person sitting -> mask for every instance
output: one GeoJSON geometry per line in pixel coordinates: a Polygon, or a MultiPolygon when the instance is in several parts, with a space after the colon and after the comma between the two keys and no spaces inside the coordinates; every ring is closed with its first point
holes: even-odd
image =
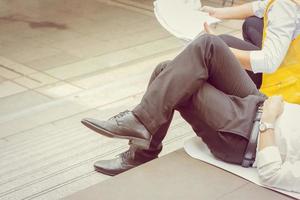
{"type": "Polygon", "coordinates": [[[269,96],[276,95],[282,95],[287,102],[300,104],[300,92],[298,88],[300,81],[299,72],[300,74],[300,0],[264,0],[247,3],[239,6],[233,7],[217,8],[206,6],[200,10],[207,12],[212,16],[221,19],[246,19],[243,25],[243,36],[245,41],[239,39],[231,36],[225,35],[220,36],[231,48],[236,57],[241,63],[243,68],[245,68],[252,79],[265,95],[269,96]]]}
{"type": "MultiPolygon", "coordinates": [[[[297,71],[300,67],[299,50],[300,45],[299,10],[298,0],[272,0],[242,5],[243,12],[238,12],[236,17],[249,16],[264,12],[264,37],[261,36],[263,49],[249,43],[245,43],[238,48],[239,43],[234,40],[228,40],[229,36],[217,36],[209,34],[196,38],[177,56],[173,60],[164,62],[158,65],[152,75],[146,92],[140,104],[131,111],[123,112],[107,121],[101,121],[93,119],[83,119],[82,123],[93,130],[103,135],[130,140],[130,146],[128,150],[122,153],[115,159],[98,161],[93,165],[97,171],[110,175],[116,175],[133,168],[158,157],[162,149],[162,142],[168,130],[175,110],[190,124],[197,135],[202,138],[216,157],[230,163],[243,164],[245,159],[245,155],[252,138],[253,121],[259,106],[265,101],[266,97],[258,91],[259,83],[253,84],[255,80],[250,72],[267,72],[271,67],[275,72],[276,76],[267,77],[269,88],[263,83],[263,92],[269,96],[273,94],[282,94],[286,101],[299,103],[299,95],[297,71]],[[284,87],[287,80],[293,80],[289,87],[284,87]],[[282,17],[276,18],[276,11],[280,11],[282,17]],[[244,69],[248,69],[248,75],[244,69]]],[[[276,123],[280,113],[274,112],[273,106],[266,106],[261,121],[262,126],[267,127],[267,131],[259,136],[260,140],[256,157],[252,158],[257,160],[257,169],[264,182],[276,187],[299,192],[299,153],[290,142],[280,143],[281,148],[276,148],[278,131],[273,132],[268,123],[276,123]],[[272,116],[272,121],[263,116],[272,116]]],[[[284,141],[299,141],[298,134],[289,134],[285,132],[294,132],[298,128],[290,129],[288,124],[282,127],[288,138],[284,141]]],[[[211,15],[221,12],[209,11],[211,15]]],[[[291,112],[287,109],[287,113],[291,112]]]]}
{"type": "MultiPolygon", "coordinates": [[[[207,144],[213,155],[226,162],[243,165],[245,155],[253,130],[253,122],[264,103],[262,115],[258,149],[258,153],[254,152],[253,156],[257,161],[257,168],[263,182],[272,186],[300,192],[299,176],[300,152],[296,149],[297,144],[287,141],[300,141],[294,125],[287,125],[287,121],[283,122],[282,133],[287,140],[277,145],[276,135],[280,133],[273,129],[282,111],[282,100],[276,96],[266,101],[266,96],[259,92],[255,85],[224,41],[217,36],[206,34],[196,39],[171,61],[167,61],[158,65],[152,75],[147,89],[140,103],[131,111],[122,112],[106,121],[87,118],[81,120],[84,125],[100,134],[110,137],[130,140],[130,148],[115,159],[97,161],[94,166],[97,171],[108,175],[116,175],[156,158],[162,149],[162,142],[167,132],[173,117],[174,111],[178,111],[186,122],[190,124],[196,134],[207,144]]],[[[294,109],[288,109],[286,115],[292,114],[294,109]]]]}

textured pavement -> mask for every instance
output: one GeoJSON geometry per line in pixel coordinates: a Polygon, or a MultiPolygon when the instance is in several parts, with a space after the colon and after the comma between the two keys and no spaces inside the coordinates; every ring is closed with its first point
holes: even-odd
{"type": "MultiPolygon", "coordinates": [[[[171,59],[183,48],[182,42],[167,33],[157,22],[152,12],[152,1],[148,0],[30,0],[11,0],[0,2],[0,199],[58,199],[110,178],[93,171],[93,162],[99,159],[111,158],[128,148],[126,141],[109,139],[98,135],[84,128],[80,123],[82,117],[94,117],[100,119],[106,119],[119,112],[131,108],[138,103],[144,91],[152,71],[160,61],[171,59]]],[[[194,135],[190,127],[176,115],[166,140],[163,155],[182,147],[183,142],[194,135]]],[[[240,37],[241,21],[227,21],[217,26],[217,33],[228,33],[240,37]]],[[[220,1],[214,0],[204,3],[220,6],[220,1]]]]}

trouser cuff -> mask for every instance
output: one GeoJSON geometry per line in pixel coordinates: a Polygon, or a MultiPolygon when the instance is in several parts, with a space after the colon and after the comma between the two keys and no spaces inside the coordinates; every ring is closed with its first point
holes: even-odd
{"type": "Polygon", "coordinates": [[[154,117],[149,114],[144,108],[141,104],[138,104],[132,111],[132,112],[139,120],[151,134],[152,135],[156,132],[158,128],[157,129],[157,124],[155,120],[154,121],[154,117]]]}

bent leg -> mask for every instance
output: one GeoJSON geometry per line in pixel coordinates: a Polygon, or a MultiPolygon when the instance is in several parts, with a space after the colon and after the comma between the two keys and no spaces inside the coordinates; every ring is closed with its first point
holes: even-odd
{"type": "MultiPolygon", "coordinates": [[[[221,92],[209,84],[205,82],[203,85],[186,104],[177,108],[181,115],[192,127],[196,133],[208,146],[213,155],[226,162],[237,164],[241,164],[248,141],[248,139],[236,134],[225,132],[219,132],[210,126],[220,126],[219,122],[217,125],[211,122],[219,116],[225,114],[228,118],[229,121],[233,116],[232,115],[236,109],[232,100],[229,96],[221,92]]],[[[162,149],[162,142],[166,135],[172,119],[171,117],[167,123],[161,126],[153,136],[149,149],[145,149],[137,148],[135,151],[135,160],[146,160],[157,157],[162,149]]],[[[155,79],[167,66],[170,61],[166,61],[158,65],[152,75],[149,84],[150,85],[155,79]]],[[[255,110],[255,106],[253,106],[255,110]]]]}
{"type": "MultiPolygon", "coordinates": [[[[162,141],[166,134],[170,124],[172,117],[158,129],[156,134],[151,138],[150,144],[147,148],[136,145],[130,142],[130,148],[126,151],[122,153],[117,157],[113,159],[107,160],[100,160],[94,163],[94,167],[96,171],[106,174],[111,176],[116,175],[140,165],[151,160],[155,159],[162,150],[162,141]]],[[[149,82],[149,86],[164,69],[168,65],[168,61],[160,63],[153,72],[149,82]]]]}
{"type": "MultiPolygon", "coordinates": [[[[232,36],[223,34],[218,36],[230,47],[242,50],[252,51],[253,50],[259,50],[260,48],[251,43],[232,36]]],[[[262,73],[253,73],[252,71],[246,70],[247,73],[252,80],[255,84],[258,89],[261,87],[262,81],[262,73]]]]}
{"type": "Polygon", "coordinates": [[[249,42],[245,41],[233,36],[225,34],[222,34],[218,36],[230,47],[242,50],[252,51],[253,50],[260,50],[260,48],[253,44],[249,42]]]}
{"type": "MultiPolygon", "coordinates": [[[[172,120],[173,116],[173,113],[171,116],[165,124],[161,125],[154,135],[152,137],[150,145],[148,149],[138,148],[135,151],[135,155],[136,159],[143,160],[157,157],[157,155],[161,152],[162,148],[162,142],[166,135],[172,120]]],[[[170,62],[171,61],[165,61],[161,63],[157,65],[157,66],[153,72],[149,81],[148,87],[148,89],[151,84],[162,71],[167,67],[170,62]]]]}
{"type": "Polygon", "coordinates": [[[260,49],[262,48],[262,43],[263,33],[264,23],[262,18],[257,18],[259,17],[251,16],[253,17],[248,17],[245,21],[243,25],[243,36],[244,40],[256,46],[260,49]]]}
{"type": "Polygon", "coordinates": [[[241,67],[239,63],[226,44],[218,37],[210,35],[204,35],[195,40],[171,62],[168,65],[156,78],[151,84],[145,94],[141,102],[133,111],[133,112],[138,118],[152,134],[155,134],[157,130],[171,118],[175,108],[179,107],[183,104],[207,81],[217,89],[227,94],[243,98],[249,95],[260,95],[254,84],[243,69],[241,67]]]}

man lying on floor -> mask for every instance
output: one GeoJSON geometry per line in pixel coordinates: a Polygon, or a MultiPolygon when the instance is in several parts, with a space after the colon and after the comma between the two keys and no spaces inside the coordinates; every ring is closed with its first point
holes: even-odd
{"type": "Polygon", "coordinates": [[[256,86],[249,77],[227,45],[217,36],[207,34],[197,38],[191,43],[177,56],[173,60],[159,64],[153,73],[146,91],[140,103],[131,111],[122,112],[107,121],[100,121],[93,119],[83,119],[82,123],[96,132],[106,136],[130,140],[130,148],[116,159],[99,161],[95,163],[95,169],[103,174],[114,175],[118,174],[156,158],[162,149],[162,141],[167,133],[175,110],[190,124],[197,135],[207,144],[214,156],[229,163],[244,164],[251,166],[255,160],[260,177],[265,184],[287,190],[300,192],[300,151],[296,149],[300,140],[299,127],[295,120],[289,121],[284,119],[296,118],[300,116],[299,110],[291,109],[286,109],[282,115],[284,104],[280,97],[273,97],[267,100],[265,96],[259,92],[256,86]],[[254,125],[256,116],[261,116],[259,130],[254,125]],[[257,135],[259,135],[259,143],[256,154],[257,135]],[[260,115],[263,106],[263,113],[260,115]],[[277,120],[281,116],[282,120],[277,120]],[[248,155],[253,155],[250,159],[248,155]],[[253,152],[248,150],[252,148],[253,152]]]}

